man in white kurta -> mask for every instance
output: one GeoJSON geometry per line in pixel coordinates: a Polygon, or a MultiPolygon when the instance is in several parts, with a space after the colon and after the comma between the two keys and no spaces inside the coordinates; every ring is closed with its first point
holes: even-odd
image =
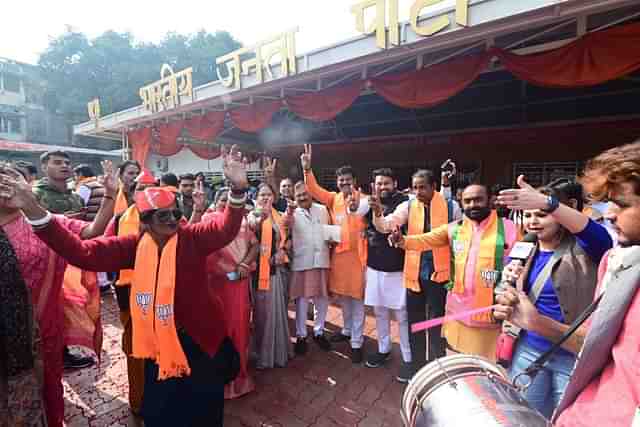
{"type": "Polygon", "coordinates": [[[285,218],[291,232],[292,245],[290,265],[292,271],[289,290],[290,298],[296,300],[296,333],[297,339],[295,347],[296,354],[304,354],[306,350],[306,342],[307,332],[306,323],[309,299],[313,301],[314,307],[314,341],[326,352],[332,347],[323,332],[328,308],[328,293],[327,288],[330,264],[329,235],[327,231],[330,221],[329,213],[326,207],[317,203],[313,203],[306,186],[303,182],[299,182],[294,189],[294,196],[298,207],[293,212],[289,209],[285,218]]]}

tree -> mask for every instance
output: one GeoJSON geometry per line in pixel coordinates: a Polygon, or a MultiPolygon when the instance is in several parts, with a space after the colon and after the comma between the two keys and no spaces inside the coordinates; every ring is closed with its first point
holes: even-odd
{"type": "Polygon", "coordinates": [[[66,32],[60,36],[51,40],[48,47],[38,60],[47,85],[45,104],[50,110],[62,112],[69,123],[78,123],[88,119],[86,104],[92,99],[99,98],[103,115],[140,105],[139,88],[160,78],[161,64],[168,63],[177,71],[193,65],[193,82],[195,86],[217,79],[215,71],[215,58],[242,46],[227,32],[221,31],[212,34],[202,30],[194,34],[184,35],[169,32],[159,44],[136,42],[132,34],[107,31],[90,41],[85,35],[67,27],[66,32]]]}

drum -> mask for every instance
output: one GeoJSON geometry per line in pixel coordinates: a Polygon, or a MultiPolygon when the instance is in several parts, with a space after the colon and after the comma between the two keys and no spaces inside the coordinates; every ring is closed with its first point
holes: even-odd
{"type": "Polygon", "coordinates": [[[512,427],[550,427],[551,423],[542,415],[529,407],[515,387],[511,384],[505,371],[500,367],[481,357],[465,355],[452,355],[432,361],[414,376],[405,390],[402,400],[401,414],[405,427],[485,427],[489,426],[512,427]]]}

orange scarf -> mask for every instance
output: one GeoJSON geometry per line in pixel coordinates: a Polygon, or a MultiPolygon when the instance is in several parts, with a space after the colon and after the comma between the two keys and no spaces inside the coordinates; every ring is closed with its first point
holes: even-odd
{"type": "Polygon", "coordinates": [[[138,358],[155,360],[159,367],[158,380],[189,375],[191,371],[177,334],[174,315],[174,302],[176,279],[176,254],[178,239],[177,233],[171,237],[162,250],[160,258],[158,260],[158,246],[149,234],[145,233],[138,243],[135,261],[135,273],[131,296],[131,312],[133,336],[133,357],[138,358]]]}
{"type": "MultiPolygon", "coordinates": [[[[130,206],[120,218],[119,221],[118,231],[117,235],[119,236],[138,235],[140,226],[139,213],[135,205],[130,206]]],[[[126,270],[120,270],[118,279],[115,286],[131,285],[134,277],[134,270],[124,269],[126,270]]]]}
{"type": "Polygon", "coordinates": [[[117,194],[114,206],[114,215],[119,215],[125,212],[129,207],[128,201],[126,196],[124,192],[122,184],[119,186],[119,190],[117,194]]]}
{"type": "MultiPolygon", "coordinates": [[[[404,287],[415,292],[420,292],[421,290],[419,283],[419,274],[421,263],[421,252],[415,251],[405,251],[404,276],[404,287]]],[[[448,247],[432,248],[434,263],[434,271],[431,277],[432,282],[447,284],[449,280],[450,272],[450,251],[448,247]]],[[[430,224],[432,230],[449,222],[448,208],[448,204],[445,198],[439,192],[434,192],[433,197],[430,203],[430,224]]],[[[409,204],[408,235],[424,234],[424,204],[416,199],[409,204]]]]}
{"type": "MultiPolygon", "coordinates": [[[[341,226],[341,242],[335,247],[335,253],[343,253],[354,249],[351,239],[351,230],[357,230],[364,233],[365,227],[364,219],[356,215],[351,215],[348,211],[348,206],[346,205],[343,193],[338,193],[334,199],[332,210],[334,224],[338,223],[338,217],[342,212],[343,218],[339,225],[341,226]]],[[[357,240],[357,245],[358,255],[361,262],[362,266],[366,266],[368,251],[366,238],[362,237],[357,240]]],[[[360,198],[360,193],[355,191],[354,196],[360,198]]]]}
{"type": "Polygon", "coordinates": [[[285,236],[282,223],[281,214],[272,208],[271,212],[271,216],[262,221],[261,228],[260,255],[259,265],[260,271],[259,270],[258,290],[267,291],[270,289],[270,279],[271,267],[270,262],[272,253],[273,235],[273,225],[274,221],[279,228],[280,234],[280,248],[283,249],[285,244],[285,236]]]}
{"type": "MultiPolygon", "coordinates": [[[[494,288],[499,278],[499,273],[502,269],[505,239],[504,225],[494,209],[489,218],[488,223],[482,235],[474,275],[474,308],[481,308],[491,306],[494,300],[494,288]]],[[[471,220],[465,219],[461,225],[455,226],[452,239],[452,246],[454,253],[454,259],[455,277],[452,292],[462,294],[465,290],[465,270],[473,236],[473,226],[471,220]]],[[[491,312],[471,316],[474,321],[492,323],[491,312]]]]}

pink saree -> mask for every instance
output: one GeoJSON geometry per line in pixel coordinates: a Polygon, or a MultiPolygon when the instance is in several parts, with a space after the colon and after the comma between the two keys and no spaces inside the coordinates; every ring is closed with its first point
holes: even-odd
{"type": "MultiPolygon", "coordinates": [[[[40,326],[42,359],[44,363],[44,378],[43,391],[48,427],[62,427],[64,410],[62,379],[63,367],[62,355],[64,344],[64,322],[62,285],[66,267],[66,262],[52,251],[34,234],[30,225],[25,220],[21,215],[14,220],[2,226],[17,255],[23,277],[30,290],[36,318],[40,326]]],[[[78,235],[87,224],[86,222],[60,217],[66,227],[78,235]]]]}
{"type": "MultiPolygon", "coordinates": [[[[242,261],[251,246],[258,243],[254,233],[249,230],[245,220],[236,239],[226,247],[207,257],[207,272],[209,289],[222,299],[225,307],[233,307],[233,309],[225,311],[227,334],[232,340],[240,356],[241,364],[239,373],[235,380],[225,386],[225,399],[234,399],[255,390],[255,384],[249,372],[248,367],[250,332],[250,316],[251,312],[249,292],[250,278],[232,281],[228,279],[227,274],[236,270],[236,266],[242,261]]],[[[220,213],[208,213],[203,217],[202,222],[213,220],[220,213]]],[[[256,270],[254,262],[251,269],[256,270]]]]}

